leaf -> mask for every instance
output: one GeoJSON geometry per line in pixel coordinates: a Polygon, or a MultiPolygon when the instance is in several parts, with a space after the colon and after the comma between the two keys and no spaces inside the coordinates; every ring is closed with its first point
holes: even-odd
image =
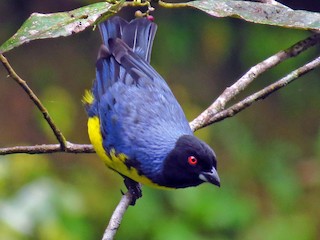
{"type": "Polygon", "coordinates": [[[26,20],[18,31],[0,47],[0,53],[6,52],[25,43],[38,39],[55,38],[62,36],[68,36],[83,31],[88,27],[94,25],[100,18],[106,18],[120,10],[124,2],[123,0],[114,4],[106,2],[101,2],[93,4],[70,11],[48,14],[34,13],[26,20]]]}
{"type": "Polygon", "coordinates": [[[202,0],[189,2],[186,5],[191,7],[196,8],[216,17],[231,17],[240,18],[250,22],[279,26],[283,27],[310,30],[320,30],[320,13],[304,11],[300,10],[293,10],[283,5],[279,4],[276,5],[272,4],[245,1],[227,0],[202,0]]]}

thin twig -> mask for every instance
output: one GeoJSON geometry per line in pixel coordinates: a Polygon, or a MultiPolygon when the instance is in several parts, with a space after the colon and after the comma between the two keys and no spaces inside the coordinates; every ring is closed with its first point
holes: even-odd
{"type": "Polygon", "coordinates": [[[182,8],[189,7],[188,3],[171,3],[165,2],[161,0],[158,1],[159,6],[166,8],[182,8]]]}
{"type": "Polygon", "coordinates": [[[295,44],[289,48],[281,51],[261,62],[254,66],[247,72],[237,81],[231,86],[225,89],[225,91],[204,111],[196,118],[190,123],[191,128],[195,131],[208,125],[212,124],[212,119],[216,114],[224,109],[227,103],[242,91],[255,79],[261,74],[266,71],[282,62],[287,59],[298,55],[302,52],[315,45],[320,42],[320,34],[317,33],[295,44]]]}
{"type": "Polygon", "coordinates": [[[123,7],[141,7],[150,6],[150,2],[148,1],[137,1],[133,0],[135,1],[127,1],[123,3],[123,7]]]}
{"type": "Polygon", "coordinates": [[[123,195],[121,199],[113,213],[109,221],[109,223],[106,229],[102,238],[102,240],[113,240],[116,233],[119,228],[124,214],[127,209],[132,201],[132,196],[128,191],[127,193],[123,195]]]}
{"type": "MultiPolygon", "coordinates": [[[[316,68],[320,66],[320,57],[317,58],[301,67],[293,71],[286,76],[272,84],[253,94],[247,97],[243,100],[224,110],[214,115],[210,120],[210,124],[214,123],[233,116],[251,105],[257,101],[265,98],[271,94],[291,83],[303,75],[316,68]]],[[[206,125],[202,126],[205,127],[206,125]]]]}
{"type": "Polygon", "coordinates": [[[0,55],[0,59],[3,65],[7,71],[10,77],[18,83],[28,95],[33,102],[41,112],[52,130],[57,139],[61,146],[61,150],[66,148],[66,140],[62,133],[54,123],[47,110],[42,104],[40,100],[38,98],[34,93],[31,88],[27,85],[26,81],[21,78],[14,70],[11,66],[6,58],[1,54],[0,55]]]}
{"type": "Polygon", "coordinates": [[[71,153],[93,153],[95,152],[92,145],[90,144],[76,144],[68,142],[67,141],[64,149],[62,149],[60,144],[46,144],[30,146],[16,146],[12,147],[0,148],[0,155],[5,155],[22,153],[27,154],[41,154],[56,153],[60,152],[71,153]]]}

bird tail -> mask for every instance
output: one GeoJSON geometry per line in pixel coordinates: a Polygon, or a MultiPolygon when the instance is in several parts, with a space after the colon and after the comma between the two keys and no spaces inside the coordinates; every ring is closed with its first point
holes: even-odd
{"type": "Polygon", "coordinates": [[[133,52],[137,54],[146,61],[150,62],[151,53],[153,41],[156,33],[157,25],[151,21],[146,18],[137,18],[129,22],[117,16],[115,16],[100,24],[99,27],[103,42],[107,49],[109,49],[109,40],[119,38],[124,42],[131,48],[133,52]]]}
{"type": "Polygon", "coordinates": [[[146,61],[150,62],[152,46],[157,28],[156,24],[146,18],[137,18],[129,22],[117,16],[115,16],[99,24],[99,27],[103,42],[103,44],[99,51],[97,63],[97,74],[96,79],[93,85],[92,91],[86,91],[83,100],[87,112],[90,117],[96,115],[97,115],[97,101],[104,93],[106,89],[112,82],[117,81],[120,75],[120,70],[118,65],[114,63],[114,59],[109,59],[109,48],[110,50],[109,42],[112,40],[120,39],[131,48],[133,52],[146,61]]]}

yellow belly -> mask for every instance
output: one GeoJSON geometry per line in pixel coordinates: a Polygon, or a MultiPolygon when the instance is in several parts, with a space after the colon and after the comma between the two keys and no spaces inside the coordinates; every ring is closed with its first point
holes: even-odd
{"type": "Polygon", "coordinates": [[[115,153],[115,149],[111,149],[108,154],[103,147],[102,141],[103,141],[100,129],[100,119],[96,116],[89,118],[88,123],[88,132],[90,140],[96,152],[108,167],[134,180],[143,184],[158,188],[165,188],[167,187],[160,186],[154,183],[149,179],[143,175],[139,175],[137,170],[135,168],[131,167],[128,168],[125,164],[126,159],[129,159],[125,154],[121,153],[115,153]]]}

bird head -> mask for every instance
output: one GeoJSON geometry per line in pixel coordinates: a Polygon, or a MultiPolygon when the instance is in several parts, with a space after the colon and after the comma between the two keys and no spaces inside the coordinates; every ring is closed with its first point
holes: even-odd
{"type": "Polygon", "coordinates": [[[205,143],[192,135],[182,135],[177,141],[174,148],[169,153],[165,159],[163,167],[162,176],[163,183],[162,184],[172,188],[183,188],[192,186],[196,186],[204,182],[208,182],[220,187],[220,180],[217,171],[217,163],[215,154],[213,150],[205,143]]]}

